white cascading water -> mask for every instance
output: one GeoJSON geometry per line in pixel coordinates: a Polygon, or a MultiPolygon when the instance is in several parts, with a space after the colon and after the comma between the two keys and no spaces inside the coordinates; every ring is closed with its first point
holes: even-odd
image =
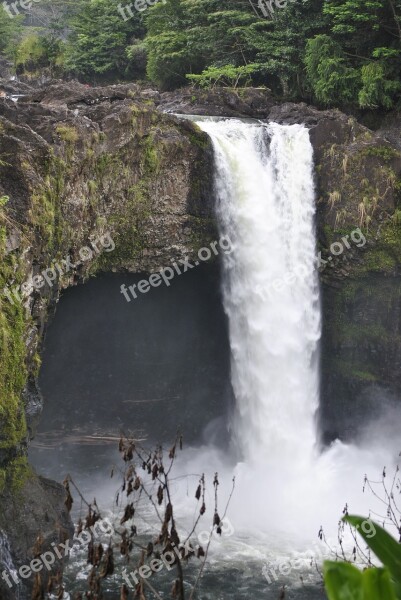
{"type": "Polygon", "coordinates": [[[267,128],[231,120],[201,123],[201,127],[208,132],[214,142],[219,219],[222,233],[229,236],[234,247],[233,254],[225,256],[224,303],[229,320],[232,357],[232,380],[238,411],[234,427],[243,458],[248,464],[264,460],[279,448],[281,460],[292,459],[296,455],[309,462],[316,446],[315,415],[318,405],[318,379],[317,346],[320,335],[320,305],[315,263],[313,157],[307,129],[300,125],[288,126],[270,124],[267,128]],[[268,135],[272,141],[268,148],[268,135]]]}
{"type": "Polygon", "coordinates": [[[220,233],[228,236],[235,248],[231,254],[223,256],[223,300],[229,323],[232,364],[232,381],[236,402],[232,431],[241,462],[236,466],[237,486],[230,509],[237,526],[257,530],[287,532],[292,540],[298,535],[303,540],[315,538],[321,522],[335,534],[337,521],[346,502],[356,510],[368,512],[369,507],[363,503],[361,484],[364,473],[377,474],[384,464],[391,464],[391,453],[368,442],[359,448],[337,442],[323,454],[319,454],[315,415],[319,402],[319,343],[321,323],[314,223],[315,203],[313,169],[313,153],[308,131],[303,125],[253,124],[229,120],[198,120],[198,125],[212,138],[215,158],[215,182],[220,233]]]}

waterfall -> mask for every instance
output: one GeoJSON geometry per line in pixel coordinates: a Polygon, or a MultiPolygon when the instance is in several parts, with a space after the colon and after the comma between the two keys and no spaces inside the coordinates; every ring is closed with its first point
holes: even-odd
{"type": "MultiPolygon", "coordinates": [[[[258,124],[232,120],[197,119],[197,123],[210,137],[214,146],[216,207],[220,233],[229,237],[234,250],[223,258],[223,304],[228,317],[231,352],[231,377],[237,407],[231,425],[238,458],[236,467],[237,487],[230,509],[237,528],[247,531],[278,532],[281,545],[285,535],[289,541],[315,539],[320,522],[335,539],[338,518],[346,502],[362,514],[369,514],[368,498],[362,499],[360,484],[363,473],[380,473],[384,465],[393,465],[395,442],[388,437],[388,444],[372,444],[372,435],[367,434],[358,446],[343,444],[338,440],[322,453],[318,452],[318,436],[315,417],[319,402],[319,343],[321,332],[321,317],[314,222],[315,206],[313,171],[313,152],[307,129],[301,125],[258,124]]],[[[379,440],[387,439],[378,422],[374,431],[379,440]]]]}
{"type": "Polygon", "coordinates": [[[313,153],[307,129],[301,125],[283,126],[272,123],[266,126],[245,123],[235,120],[197,122],[212,139],[215,156],[215,183],[217,195],[217,213],[221,233],[230,237],[234,247],[233,253],[224,257],[223,301],[229,321],[232,361],[232,382],[236,400],[236,412],[233,425],[235,439],[244,461],[250,465],[275,458],[275,465],[297,458],[298,469],[301,461],[310,464],[316,445],[315,415],[318,405],[318,344],[320,336],[320,307],[315,255],[313,153]]]}

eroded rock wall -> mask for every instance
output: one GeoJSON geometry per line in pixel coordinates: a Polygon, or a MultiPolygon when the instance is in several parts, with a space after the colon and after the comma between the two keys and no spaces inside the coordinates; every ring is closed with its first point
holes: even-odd
{"type": "MultiPolygon", "coordinates": [[[[26,450],[42,408],[42,401],[36,382],[40,361],[40,349],[46,325],[62,290],[102,271],[153,272],[185,256],[191,257],[216,236],[212,206],[211,179],[211,147],[207,136],[190,123],[156,111],[151,95],[139,94],[137,86],[115,86],[98,90],[64,84],[54,86],[25,98],[17,104],[9,100],[0,100],[0,487],[0,528],[8,534],[17,565],[31,557],[34,540],[41,530],[48,543],[69,523],[63,507],[64,497],[62,488],[38,478],[27,463],[26,450]],[[50,281],[39,288],[33,285],[47,268],[50,281]],[[89,258],[82,260],[82,248],[88,248],[93,253],[89,258]]],[[[10,592],[4,587],[2,598],[10,592]]]]}

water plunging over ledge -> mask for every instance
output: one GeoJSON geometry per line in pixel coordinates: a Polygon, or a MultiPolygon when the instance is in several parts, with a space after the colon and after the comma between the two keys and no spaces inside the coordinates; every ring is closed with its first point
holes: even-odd
{"type": "MultiPolygon", "coordinates": [[[[189,457],[178,462],[177,467],[183,475],[218,471],[222,488],[229,485],[233,472],[238,478],[229,514],[236,535],[220,542],[210,556],[210,563],[202,585],[201,599],[246,600],[259,596],[276,600],[279,588],[285,583],[291,587],[291,599],[320,600],[325,597],[314,570],[296,571],[270,585],[263,576],[264,564],[287,559],[295,553],[314,550],[320,524],[335,538],[337,521],[346,502],[357,512],[368,514],[370,504],[362,497],[361,482],[366,471],[374,474],[391,461],[392,446],[365,444],[358,447],[337,442],[324,452],[320,451],[315,415],[319,404],[319,346],[321,319],[314,224],[315,211],[313,154],[307,129],[300,125],[262,124],[233,119],[193,118],[201,129],[208,133],[213,143],[215,162],[216,211],[221,234],[229,236],[235,250],[223,258],[223,290],[224,308],[228,318],[231,356],[231,379],[236,403],[229,425],[232,440],[231,455],[219,452],[210,443],[189,452],[189,457]],[[300,584],[300,573],[306,585],[300,584]]],[[[82,558],[73,564],[69,575],[72,587],[78,571],[86,562],[82,558]]],[[[193,515],[193,504],[178,506],[177,514],[193,515]]],[[[115,576],[110,593],[118,591],[122,579],[115,576]]],[[[176,485],[187,487],[187,480],[176,485]]]]}
{"type": "Polygon", "coordinates": [[[223,258],[224,270],[223,288],[225,309],[229,319],[232,357],[232,379],[237,406],[234,422],[234,433],[245,462],[255,463],[273,455],[280,461],[292,461],[295,455],[309,462],[316,448],[315,414],[318,407],[318,366],[317,353],[320,334],[320,307],[315,255],[313,157],[308,131],[302,126],[280,126],[272,123],[266,127],[228,120],[215,123],[202,121],[198,124],[213,139],[216,168],[217,213],[222,235],[229,235],[234,246],[234,252],[223,258]]]}

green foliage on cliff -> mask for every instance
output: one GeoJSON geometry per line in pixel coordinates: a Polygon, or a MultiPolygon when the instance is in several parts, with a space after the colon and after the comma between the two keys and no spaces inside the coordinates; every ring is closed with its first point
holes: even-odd
{"type": "Polygon", "coordinates": [[[0,495],[6,489],[10,490],[16,500],[17,496],[22,490],[24,485],[30,477],[34,477],[34,472],[31,466],[29,465],[27,456],[23,455],[24,456],[19,456],[13,459],[7,464],[7,468],[0,468],[0,495]]]}
{"type": "Polygon", "coordinates": [[[4,288],[16,277],[15,273],[18,268],[10,256],[6,254],[6,227],[8,218],[5,211],[4,202],[0,209],[0,429],[1,433],[0,442],[0,450],[16,447],[23,441],[26,435],[26,427],[24,411],[20,399],[27,378],[25,336],[26,324],[25,310],[18,300],[10,301],[4,293],[4,288]]]}
{"type": "Polygon", "coordinates": [[[145,41],[148,48],[148,77],[164,89],[183,84],[186,77],[203,86],[219,85],[235,86],[242,79],[242,84],[265,84],[277,94],[294,98],[313,99],[325,105],[359,106],[366,108],[391,108],[400,99],[401,13],[401,0],[356,1],[352,0],[289,2],[280,7],[263,2],[255,3],[239,0],[207,0],[199,3],[189,0],[168,0],[148,11],[146,20],[147,32],[145,41]]]}

